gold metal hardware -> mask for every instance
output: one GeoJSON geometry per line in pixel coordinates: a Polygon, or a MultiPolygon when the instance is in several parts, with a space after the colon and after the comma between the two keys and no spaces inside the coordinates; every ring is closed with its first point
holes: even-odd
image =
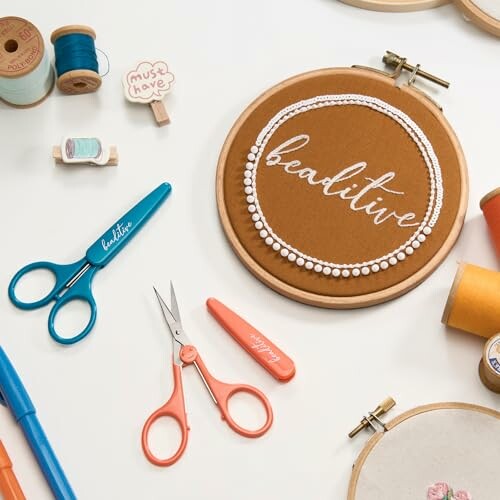
{"type": "Polygon", "coordinates": [[[349,438],[353,438],[355,436],[364,429],[371,427],[376,431],[379,429],[374,425],[374,421],[382,427],[385,432],[386,429],[385,424],[379,418],[386,413],[396,405],[395,401],[392,397],[388,397],[381,402],[374,411],[369,413],[368,416],[363,417],[359,425],[348,434],[349,438]]]}
{"type": "Polygon", "coordinates": [[[419,63],[415,66],[407,63],[407,59],[400,56],[390,51],[386,51],[386,53],[383,57],[383,61],[386,65],[395,69],[394,76],[396,79],[401,73],[403,69],[411,72],[411,75],[407,85],[412,85],[418,75],[434,83],[449,89],[450,83],[432,74],[422,70],[419,63]]]}

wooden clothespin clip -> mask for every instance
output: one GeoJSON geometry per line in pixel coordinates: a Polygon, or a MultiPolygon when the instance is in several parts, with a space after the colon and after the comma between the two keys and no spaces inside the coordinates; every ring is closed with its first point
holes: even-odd
{"type": "Polygon", "coordinates": [[[376,432],[379,430],[374,423],[377,423],[385,432],[386,428],[385,423],[380,420],[380,417],[386,413],[396,405],[395,399],[388,397],[381,402],[374,411],[369,413],[368,416],[363,417],[359,425],[348,434],[349,438],[353,438],[355,436],[364,429],[370,427],[376,432]]]}
{"type": "Polygon", "coordinates": [[[114,166],[118,165],[118,155],[116,146],[103,146],[102,142],[98,138],[92,137],[80,137],[76,138],[66,137],[62,140],[61,146],[53,146],[53,157],[56,163],[63,164],[83,164],[101,166],[114,166]]]}
{"type": "Polygon", "coordinates": [[[162,100],[165,94],[169,92],[174,81],[174,75],[168,69],[166,62],[162,61],[150,62],[144,61],[138,64],[136,68],[126,73],[123,77],[123,81],[124,91],[126,99],[132,102],[149,103],[158,126],[168,125],[170,120],[162,100]]]}

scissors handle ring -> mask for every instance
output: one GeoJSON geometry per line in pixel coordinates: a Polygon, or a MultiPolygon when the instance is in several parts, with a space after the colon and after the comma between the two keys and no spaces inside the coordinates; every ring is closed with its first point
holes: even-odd
{"type": "Polygon", "coordinates": [[[31,310],[43,307],[53,300],[62,284],[59,280],[59,265],[46,261],[40,261],[38,262],[31,263],[23,267],[14,275],[9,284],[8,291],[9,298],[14,305],[19,308],[25,310],[31,310]],[[55,283],[53,287],[46,296],[33,302],[24,302],[17,297],[15,290],[18,283],[22,278],[31,272],[40,269],[49,270],[55,276],[55,283]]]}
{"type": "Polygon", "coordinates": [[[258,389],[250,385],[242,384],[230,384],[222,382],[211,375],[195,347],[190,345],[186,345],[181,348],[180,356],[181,360],[187,364],[193,363],[197,365],[217,402],[222,418],[233,431],[245,437],[252,438],[256,438],[261,436],[267,432],[273,423],[273,412],[269,401],[265,395],[258,389]],[[237,424],[230,414],[228,404],[231,397],[240,392],[248,393],[253,396],[261,402],[265,410],[266,416],[266,420],[261,428],[254,430],[246,429],[237,424]]]}
{"type": "Polygon", "coordinates": [[[257,438],[265,434],[270,428],[273,422],[273,412],[269,401],[265,395],[258,389],[252,386],[243,384],[222,384],[226,386],[225,390],[225,394],[221,399],[220,392],[218,402],[222,418],[232,430],[241,435],[248,438],[257,438]],[[243,428],[237,423],[234,420],[230,414],[228,404],[231,397],[240,392],[248,393],[258,399],[262,404],[265,410],[266,416],[266,420],[260,428],[253,430],[243,428]]]}
{"type": "Polygon", "coordinates": [[[152,414],[146,421],[142,431],[141,442],[143,451],[146,457],[152,464],[164,467],[172,465],[177,462],[184,452],[187,445],[189,428],[186,415],[181,373],[181,367],[173,363],[174,385],[174,389],[170,398],[166,403],[152,414]],[[163,417],[172,418],[178,423],[181,433],[181,441],[177,450],[171,457],[164,459],[157,458],[151,450],[148,439],[150,430],[154,423],[163,417]]]}
{"type": "Polygon", "coordinates": [[[77,343],[88,335],[92,329],[96,321],[97,315],[97,307],[92,295],[83,294],[79,293],[75,293],[71,290],[66,293],[63,297],[56,301],[49,313],[48,322],[48,327],[49,333],[53,340],[61,344],[68,345],[77,343]],[[55,329],[55,319],[59,311],[70,302],[77,300],[85,302],[90,306],[90,316],[86,326],[84,328],[80,333],[72,337],[64,337],[58,334],[55,329]]]}

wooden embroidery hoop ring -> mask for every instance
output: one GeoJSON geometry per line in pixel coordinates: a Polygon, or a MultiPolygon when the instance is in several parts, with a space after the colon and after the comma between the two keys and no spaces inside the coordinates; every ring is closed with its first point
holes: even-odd
{"type": "Polygon", "coordinates": [[[219,214],[223,228],[231,246],[237,255],[250,272],[272,289],[285,296],[306,304],[328,308],[345,309],[371,306],[400,296],[417,286],[437,268],[452,248],[460,233],[466,213],[468,194],[468,183],[465,159],[460,145],[451,127],[438,107],[418,89],[407,85],[399,87],[401,91],[409,94],[432,112],[439,123],[448,134],[455,150],[460,167],[461,191],[459,204],[455,220],[445,242],[429,261],[415,273],[402,281],[391,287],[363,295],[343,296],[320,295],[292,286],[276,277],[259,265],[247,251],[239,240],[231,222],[225,200],[224,179],[228,155],[234,139],[249,116],[270,96],[295,83],[315,76],[359,73],[373,79],[396,85],[395,80],[383,72],[360,68],[331,68],[308,72],[290,78],[268,89],[249,105],[235,122],[226,139],[219,157],[216,178],[216,195],[219,214]]]}
{"type": "Polygon", "coordinates": [[[470,0],[455,0],[456,5],[469,20],[480,28],[500,38],[500,20],[492,17],[488,15],[470,0]]]}
{"type": "Polygon", "coordinates": [[[451,0],[340,0],[344,3],[360,8],[377,11],[394,12],[405,12],[422,10],[435,8],[448,3],[451,0]]]}
{"type": "MultiPolygon", "coordinates": [[[[427,412],[443,410],[451,410],[455,409],[462,410],[473,411],[488,415],[500,420],[500,412],[494,410],[489,408],[473,404],[452,402],[447,402],[443,403],[437,403],[420,406],[406,412],[395,418],[385,425],[387,431],[390,431],[408,419],[427,412]]],[[[381,440],[385,434],[384,432],[377,432],[369,439],[359,455],[353,467],[348,490],[347,500],[356,500],[356,491],[361,471],[368,457],[375,447],[381,440]]]]}

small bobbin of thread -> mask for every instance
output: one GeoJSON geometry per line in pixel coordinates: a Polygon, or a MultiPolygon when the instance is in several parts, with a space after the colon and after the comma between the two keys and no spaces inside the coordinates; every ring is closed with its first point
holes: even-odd
{"type": "Polygon", "coordinates": [[[489,233],[495,248],[497,256],[500,258],[500,188],[496,188],[483,197],[480,202],[480,207],[486,220],[489,229],[489,233]]]}
{"type": "Polygon", "coordinates": [[[443,314],[442,321],[445,325],[472,333],[488,339],[500,331],[500,273],[469,264],[460,263],[443,314]]]}
{"type": "Polygon", "coordinates": [[[102,80],[99,74],[97,58],[94,42],[96,35],[95,31],[90,27],[82,25],[69,25],[56,29],[51,36],[51,41],[54,46],[56,57],[57,86],[62,93],[73,95],[95,92],[101,86],[102,80]]]}
{"type": "Polygon", "coordinates": [[[479,365],[479,376],[484,385],[493,392],[500,393],[500,333],[496,333],[486,344],[483,351],[483,356],[479,365]]]}
{"type": "Polygon", "coordinates": [[[42,102],[52,90],[54,83],[54,72],[42,37],[38,29],[29,21],[22,18],[9,16],[0,18],[0,99],[12,106],[21,108],[33,106],[42,102]]]}
{"type": "Polygon", "coordinates": [[[53,157],[58,164],[74,165],[83,164],[101,166],[114,166],[118,165],[118,154],[116,146],[105,146],[98,137],[64,137],[61,144],[62,145],[53,147],[53,157]]]}

